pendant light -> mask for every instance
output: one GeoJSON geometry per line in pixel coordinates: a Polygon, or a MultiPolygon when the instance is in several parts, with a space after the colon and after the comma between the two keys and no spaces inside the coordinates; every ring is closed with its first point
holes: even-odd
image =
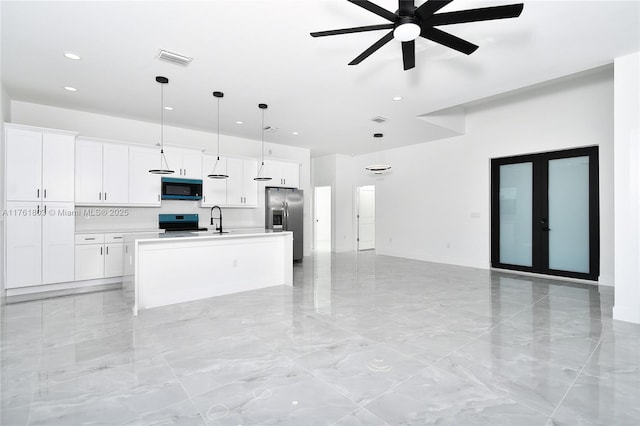
{"type": "MultiPolygon", "coordinates": [[[[365,170],[377,175],[382,174],[387,171],[391,169],[391,166],[380,162],[377,164],[373,164],[365,167],[365,170]]],[[[373,136],[375,140],[380,139],[380,145],[382,144],[382,140],[383,134],[381,133],[375,133],[373,136]]],[[[381,145],[378,154],[379,160],[380,158],[382,149],[381,145]]]]}
{"type": "Polygon", "coordinates": [[[269,105],[260,103],[258,106],[262,111],[262,118],[261,135],[262,151],[261,160],[261,164],[259,168],[257,176],[253,179],[256,181],[269,181],[273,179],[270,177],[264,176],[264,132],[265,128],[264,123],[264,117],[265,111],[269,105]]]}
{"type": "Polygon", "coordinates": [[[216,171],[217,167],[220,162],[220,99],[224,96],[224,92],[214,91],[213,95],[217,100],[217,158],[212,171],[208,176],[208,178],[217,179],[227,179],[228,175],[216,171]]]}
{"type": "Polygon", "coordinates": [[[164,126],[164,85],[170,81],[166,77],[160,76],[156,76],[156,82],[160,83],[161,91],[161,134],[160,167],[159,169],[153,169],[149,170],[149,173],[156,174],[172,174],[175,172],[169,168],[164,152],[164,140],[163,136],[164,126]]]}

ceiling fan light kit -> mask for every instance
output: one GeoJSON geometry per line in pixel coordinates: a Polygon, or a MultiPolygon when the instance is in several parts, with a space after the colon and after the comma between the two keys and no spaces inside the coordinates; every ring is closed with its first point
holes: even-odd
{"type": "Polygon", "coordinates": [[[381,24],[316,32],[312,32],[310,36],[319,37],[380,30],[391,30],[349,63],[349,65],[357,65],[394,38],[402,43],[402,50],[404,71],[415,67],[415,39],[421,37],[458,51],[468,56],[480,47],[437,28],[436,26],[519,17],[524,7],[523,3],[439,13],[435,13],[454,0],[428,0],[416,9],[414,0],[398,0],[399,8],[395,13],[387,10],[367,0],[347,0],[350,2],[391,22],[387,24],[381,24]]]}
{"type": "Polygon", "coordinates": [[[161,76],[156,76],[155,80],[161,85],[161,127],[161,139],[160,144],[161,148],[160,153],[160,167],[157,169],[150,169],[148,173],[165,175],[166,174],[172,174],[175,172],[170,169],[165,156],[164,151],[164,136],[163,138],[164,130],[164,85],[168,84],[169,81],[168,78],[161,76]]]}
{"type": "Polygon", "coordinates": [[[217,156],[212,172],[208,176],[208,178],[215,179],[227,179],[229,176],[226,174],[217,172],[217,168],[220,161],[220,98],[224,97],[224,93],[219,91],[214,91],[213,95],[217,100],[217,156]]]}

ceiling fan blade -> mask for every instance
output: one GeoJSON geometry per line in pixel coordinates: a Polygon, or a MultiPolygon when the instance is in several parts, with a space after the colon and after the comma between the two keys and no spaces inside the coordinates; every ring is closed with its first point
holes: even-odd
{"type": "Polygon", "coordinates": [[[386,44],[393,39],[393,30],[384,36],[372,45],[349,63],[348,65],[357,65],[369,56],[386,44]]]}
{"type": "Polygon", "coordinates": [[[410,40],[412,41],[402,42],[403,63],[405,71],[415,67],[415,40],[410,40]]]}
{"type": "Polygon", "coordinates": [[[400,16],[414,16],[415,7],[414,2],[414,0],[399,0],[399,5],[398,12],[400,16]]]}
{"type": "Polygon", "coordinates": [[[331,30],[325,31],[313,32],[309,34],[314,37],[319,37],[337,35],[345,34],[362,32],[379,30],[388,29],[392,29],[394,26],[394,24],[381,24],[379,25],[374,25],[357,27],[341,29],[331,30]]]}
{"type": "Polygon", "coordinates": [[[454,0],[428,0],[415,10],[415,14],[423,21],[427,20],[436,12],[454,0]]]}
{"type": "Polygon", "coordinates": [[[524,6],[521,2],[520,4],[516,4],[499,6],[482,8],[465,10],[449,12],[433,15],[428,24],[433,26],[472,22],[519,17],[522,12],[524,6]]]}
{"type": "Polygon", "coordinates": [[[450,48],[469,55],[475,51],[479,46],[462,39],[433,27],[427,27],[422,29],[420,36],[450,48]]]}
{"type": "Polygon", "coordinates": [[[381,17],[393,22],[397,19],[397,16],[393,13],[369,1],[365,0],[348,0],[348,1],[365,9],[381,17]]]}

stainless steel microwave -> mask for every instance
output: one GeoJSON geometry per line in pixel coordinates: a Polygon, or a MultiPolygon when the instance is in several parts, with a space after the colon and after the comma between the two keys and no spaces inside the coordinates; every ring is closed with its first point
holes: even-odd
{"type": "Polygon", "coordinates": [[[198,179],[185,179],[164,177],[161,179],[162,187],[162,199],[183,200],[200,200],[202,197],[202,180],[198,179]]]}

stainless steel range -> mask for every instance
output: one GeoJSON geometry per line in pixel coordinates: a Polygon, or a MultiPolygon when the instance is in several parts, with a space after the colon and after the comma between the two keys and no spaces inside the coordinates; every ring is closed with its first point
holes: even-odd
{"type": "Polygon", "coordinates": [[[207,231],[208,228],[199,227],[199,214],[159,214],[159,228],[165,230],[165,232],[178,231],[207,231]]]}

